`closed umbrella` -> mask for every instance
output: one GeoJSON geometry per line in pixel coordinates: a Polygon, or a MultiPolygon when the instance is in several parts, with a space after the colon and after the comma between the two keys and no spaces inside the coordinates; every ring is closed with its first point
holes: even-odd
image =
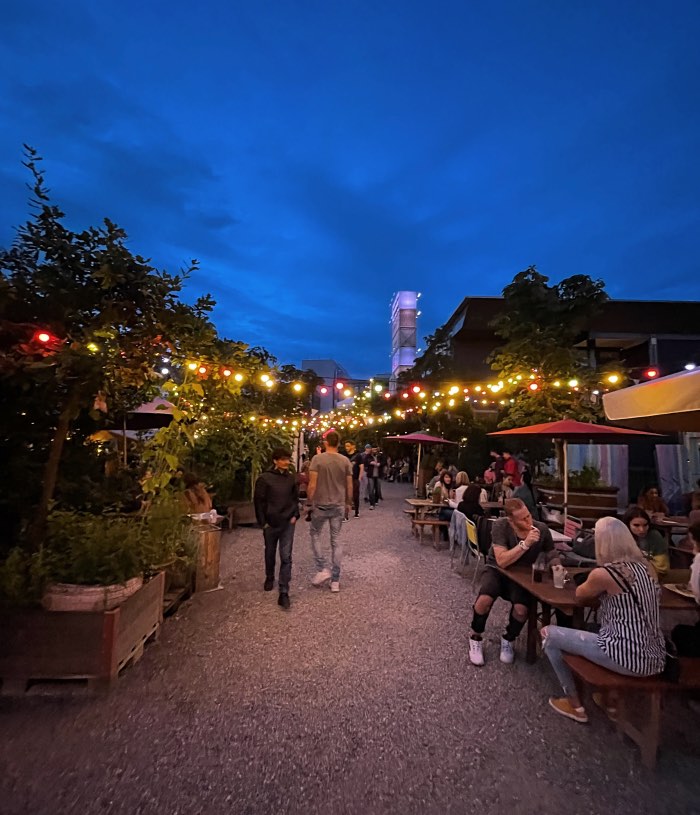
{"type": "Polygon", "coordinates": [[[631,437],[638,436],[655,436],[656,434],[605,425],[601,425],[566,419],[557,421],[489,433],[488,436],[514,437],[521,436],[535,436],[562,441],[564,509],[564,517],[566,520],[568,505],[568,441],[592,441],[604,444],[619,443],[628,443],[631,437]]]}

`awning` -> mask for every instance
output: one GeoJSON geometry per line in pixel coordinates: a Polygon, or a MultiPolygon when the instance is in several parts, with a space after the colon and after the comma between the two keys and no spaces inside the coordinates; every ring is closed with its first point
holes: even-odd
{"type": "Polygon", "coordinates": [[[611,421],[642,430],[661,432],[679,432],[700,431],[700,369],[683,372],[603,395],[603,404],[606,416],[611,421]]]}

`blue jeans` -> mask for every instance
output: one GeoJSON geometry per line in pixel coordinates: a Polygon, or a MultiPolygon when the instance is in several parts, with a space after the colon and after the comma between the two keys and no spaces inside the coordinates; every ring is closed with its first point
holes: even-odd
{"type": "Polygon", "coordinates": [[[319,537],[326,521],[329,521],[330,531],[331,555],[331,580],[335,582],[339,580],[342,556],[342,547],[338,538],[342,527],[344,512],[344,507],[339,505],[327,505],[323,506],[315,506],[312,511],[310,529],[310,536],[312,549],[315,560],[317,572],[327,568],[325,559],[320,548],[319,537]]]}
{"type": "Polygon", "coordinates": [[[292,553],[295,524],[288,523],[278,528],[270,527],[264,528],[265,556],[265,566],[266,578],[274,580],[277,548],[279,545],[280,565],[278,584],[280,593],[288,593],[291,576],[292,564],[292,553]]]}
{"type": "Polygon", "coordinates": [[[600,647],[598,643],[598,635],[592,632],[556,626],[548,626],[542,630],[543,648],[557,676],[565,694],[569,696],[577,695],[577,691],[573,676],[569,668],[563,660],[563,654],[580,655],[592,662],[622,675],[631,676],[635,674],[614,662],[600,647]]]}

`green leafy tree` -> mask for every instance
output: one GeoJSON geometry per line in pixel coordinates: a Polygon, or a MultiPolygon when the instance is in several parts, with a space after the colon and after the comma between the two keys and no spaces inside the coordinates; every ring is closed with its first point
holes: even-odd
{"type": "Polygon", "coordinates": [[[576,275],[549,286],[549,278],[540,274],[533,265],[516,276],[503,290],[504,304],[503,312],[492,325],[503,342],[490,358],[491,367],[501,380],[521,385],[500,423],[502,428],[556,420],[564,417],[593,422],[601,416],[600,406],[591,396],[599,380],[599,372],[590,366],[586,351],[574,348],[607,298],[602,280],[595,281],[586,275],[576,275]],[[534,380],[537,390],[530,390],[527,385],[534,380]]]}
{"type": "Polygon", "coordinates": [[[0,254],[0,408],[0,448],[4,460],[12,462],[3,475],[3,499],[19,503],[24,518],[32,517],[28,537],[33,548],[39,546],[56,488],[63,450],[69,435],[86,431],[85,416],[92,416],[94,430],[100,417],[116,405],[122,411],[156,392],[159,382],[155,362],[172,348],[170,338],[185,317],[201,330],[202,318],[196,309],[207,310],[206,300],[193,310],[176,299],[187,273],[173,275],[154,269],[147,260],[127,250],[125,232],[106,218],[102,227],[75,231],[65,225],[63,212],[51,202],[37,153],[28,147],[26,165],[33,177],[32,218],[19,229],[13,246],[0,254]],[[15,478],[22,472],[32,477],[22,485],[24,498],[7,478],[15,478]]]}

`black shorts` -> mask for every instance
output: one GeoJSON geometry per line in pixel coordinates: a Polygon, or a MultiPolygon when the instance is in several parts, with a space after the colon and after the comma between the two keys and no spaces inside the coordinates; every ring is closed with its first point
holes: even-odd
{"type": "Polygon", "coordinates": [[[500,597],[514,604],[529,606],[531,600],[531,596],[529,592],[503,575],[494,568],[487,566],[481,579],[478,595],[486,595],[495,599],[500,597]]]}

